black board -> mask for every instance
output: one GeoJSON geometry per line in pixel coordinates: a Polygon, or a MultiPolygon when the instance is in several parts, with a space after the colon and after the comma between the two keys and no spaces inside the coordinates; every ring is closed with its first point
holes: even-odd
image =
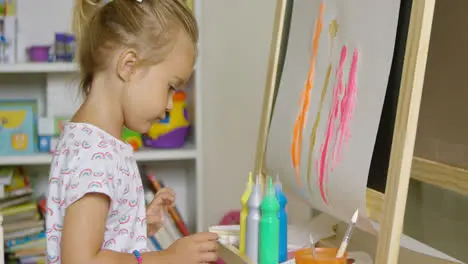
{"type": "Polygon", "coordinates": [[[395,121],[403,67],[406,45],[412,6],[412,0],[401,0],[398,24],[394,52],[390,74],[379,126],[370,167],[367,187],[383,193],[385,192],[390,155],[395,121]]]}
{"type": "MultiPolygon", "coordinates": [[[[367,187],[383,193],[385,192],[388,168],[391,149],[392,141],[400,88],[404,59],[412,5],[413,0],[401,0],[395,44],[393,57],[389,79],[380,121],[369,172],[367,187]]],[[[284,64],[289,36],[289,32],[293,8],[294,4],[294,0],[288,0],[287,5],[284,32],[280,53],[280,64],[278,68],[278,74],[277,87],[275,88],[274,101],[275,101],[280,82],[284,64]]]]}

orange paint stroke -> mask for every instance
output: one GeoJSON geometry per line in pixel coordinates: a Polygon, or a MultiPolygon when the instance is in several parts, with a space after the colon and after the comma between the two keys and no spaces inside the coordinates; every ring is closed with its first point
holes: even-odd
{"type": "Polygon", "coordinates": [[[358,57],[358,51],[354,50],[349,74],[347,87],[342,96],[341,104],[340,109],[340,121],[337,134],[336,132],[335,148],[333,154],[332,165],[332,169],[337,165],[341,156],[342,147],[344,143],[348,141],[350,136],[349,127],[350,122],[354,113],[355,105],[357,94],[356,80],[358,57]]]}
{"type": "Polygon", "coordinates": [[[327,128],[325,137],[324,141],[321,146],[321,156],[317,161],[317,165],[319,181],[318,180],[320,193],[322,199],[325,204],[328,204],[328,200],[325,193],[325,183],[328,179],[328,152],[329,148],[335,129],[335,122],[338,117],[339,105],[339,92],[343,86],[343,73],[344,63],[346,59],[347,54],[347,50],[346,46],[343,46],[341,52],[340,60],[336,75],[337,75],[337,79],[333,90],[332,99],[332,106],[330,110],[327,124],[327,128]]]}
{"type": "Polygon", "coordinates": [[[301,93],[300,102],[300,111],[297,116],[293,131],[293,141],[291,147],[291,154],[292,164],[295,171],[296,179],[299,187],[302,187],[300,176],[300,166],[302,147],[302,136],[307,112],[310,106],[310,96],[314,83],[315,63],[318,51],[320,35],[322,29],[322,25],[323,17],[325,6],[323,1],[320,6],[319,15],[317,20],[314,34],[313,39],[313,44],[311,56],[310,61],[310,67],[305,87],[301,93]]]}

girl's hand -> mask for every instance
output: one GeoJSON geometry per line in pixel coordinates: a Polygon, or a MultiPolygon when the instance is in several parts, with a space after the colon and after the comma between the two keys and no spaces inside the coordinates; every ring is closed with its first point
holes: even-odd
{"type": "Polygon", "coordinates": [[[213,263],[218,260],[218,235],[214,233],[204,232],[206,233],[197,233],[193,235],[184,237],[174,242],[165,252],[171,260],[166,263],[183,264],[204,264],[213,263]]]}
{"type": "Polygon", "coordinates": [[[166,214],[170,207],[174,206],[175,198],[175,194],[173,190],[169,188],[163,188],[157,193],[153,200],[147,208],[146,212],[147,216],[148,236],[152,236],[162,227],[165,220],[166,214]]]}

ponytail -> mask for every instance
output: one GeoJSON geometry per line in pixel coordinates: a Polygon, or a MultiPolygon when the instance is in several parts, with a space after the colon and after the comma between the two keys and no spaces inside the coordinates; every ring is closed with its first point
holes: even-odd
{"type": "Polygon", "coordinates": [[[84,31],[85,33],[89,22],[103,4],[104,1],[100,0],[75,0],[75,5],[73,13],[73,17],[72,28],[77,40],[80,41],[83,37],[84,31]]]}
{"type": "MultiPolygon", "coordinates": [[[[86,43],[89,39],[84,42],[82,41],[88,37],[84,35],[89,33],[88,28],[89,28],[91,19],[96,15],[98,10],[102,7],[104,1],[98,0],[75,0],[75,6],[73,11],[73,15],[72,28],[74,34],[77,42],[75,54],[75,58],[79,58],[81,52],[88,53],[89,48],[91,50],[90,43],[86,43]]],[[[89,68],[89,62],[84,64],[82,60],[79,60],[80,71],[81,75],[81,81],[80,85],[83,95],[87,96],[92,82],[93,76],[92,68],[89,68]]]]}

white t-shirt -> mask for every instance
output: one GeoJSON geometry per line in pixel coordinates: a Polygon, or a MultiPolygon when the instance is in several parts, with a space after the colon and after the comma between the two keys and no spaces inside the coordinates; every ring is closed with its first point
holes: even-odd
{"type": "Polygon", "coordinates": [[[110,203],[104,238],[101,248],[121,252],[133,253],[132,250],[147,251],[147,234],[146,215],[143,186],[136,162],[133,156],[133,151],[132,147],[117,139],[99,128],[89,124],[79,123],[69,123],[65,126],[53,157],[49,180],[49,186],[47,202],[46,225],[48,263],[61,264],[60,247],[61,235],[66,208],[88,193],[102,193],[109,197],[110,203]]]}

